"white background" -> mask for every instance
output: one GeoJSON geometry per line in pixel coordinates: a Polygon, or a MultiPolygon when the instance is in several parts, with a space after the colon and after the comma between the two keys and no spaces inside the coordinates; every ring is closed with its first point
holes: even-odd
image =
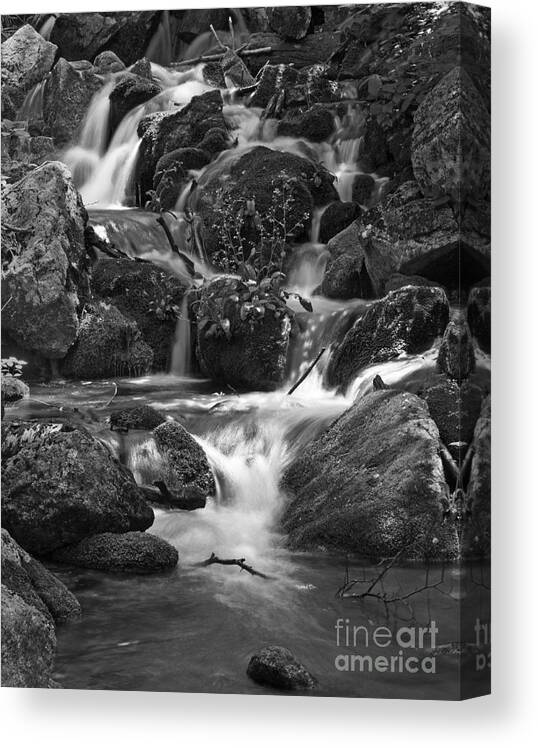
{"type": "MultiPolygon", "coordinates": [[[[9,744],[20,746],[87,748],[99,745],[162,746],[184,745],[240,748],[244,745],[269,746],[334,746],[351,744],[360,748],[390,745],[404,746],[522,746],[536,744],[538,653],[537,580],[538,525],[536,477],[538,462],[536,395],[536,307],[538,303],[538,241],[537,146],[538,138],[537,95],[538,3],[534,0],[489,0],[493,13],[493,219],[494,311],[493,334],[494,370],[494,526],[493,697],[460,703],[134,693],[20,690],[4,689],[0,692],[0,736],[9,744]]],[[[2,0],[2,13],[42,13],[46,11],[125,10],[182,7],[182,2],[124,0],[89,2],[2,0]]],[[[187,7],[227,5],[216,2],[186,2],[187,7]]],[[[256,4],[231,0],[228,5],[256,4]]]]}

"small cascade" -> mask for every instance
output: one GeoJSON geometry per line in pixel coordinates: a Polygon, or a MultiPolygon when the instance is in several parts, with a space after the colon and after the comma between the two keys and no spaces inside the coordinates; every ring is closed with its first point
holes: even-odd
{"type": "Polygon", "coordinates": [[[414,355],[404,354],[393,360],[369,366],[363,369],[347,389],[346,398],[351,401],[361,397],[372,390],[373,380],[378,374],[387,386],[394,387],[403,380],[420,372],[424,374],[430,373],[436,370],[436,363],[440,345],[436,345],[429,350],[421,354],[414,355]]]}
{"type": "Polygon", "coordinates": [[[39,29],[39,33],[46,41],[50,40],[51,33],[56,21],[56,15],[53,14],[49,16],[39,29]]]}
{"type": "Polygon", "coordinates": [[[149,43],[145,56],[147,59],[160,65],[169,65],[172,60],[172,41],[170,23],[170,11],[164,10],[161,15],[157,29],[149,43]]]}
{"type": "Polygon", "coordinates": [[[183,299],[179,315],[177,320],[175,334],[171,356],[170,374],[183,377],[189,375],[191,368],[191,323],[189,318],[188,295],[187,292],[183,299]]]}
{"type": "Polygon", "coordinates": [[[326,264],[329,256],[329,252],[324,245],[312,241],[311,243],[307,243],[300,246],[295,249],[292,256],[292,265],[288,275],[288,282],[289,288],[303,296],[309,297],[322,282],[326,264]]]}
{"type": "Polygon", "coordinates": [[[17,114],[17,121],[26,121],[30,123],[42,120],[43,116],[43,110],[44,94],[47,76],[43,80],[34,85],[27,94],[17,114]]]}

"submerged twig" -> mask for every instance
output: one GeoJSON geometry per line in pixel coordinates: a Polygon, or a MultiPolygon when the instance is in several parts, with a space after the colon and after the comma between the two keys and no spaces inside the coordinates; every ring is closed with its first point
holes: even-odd
{"type": "Polygon", "coordinates": [[[246,571],[250,574],[256,576],[266,579],[270,579],[269,576],[256,570],[251,566],[245,563],[245,559],[221,559],[213,553],[209,558],[194,565],[197,567],[206,567],[214,564],[227,565],[235,565],[246,571]]]}
{"type": "Polygon", "coordinates": [[[327,348],[323,347],[310,365],[306,371],[295,383],[292,387],[288,390],[287,395],[291,395],[309,375],[316,365],[327,348]]]}

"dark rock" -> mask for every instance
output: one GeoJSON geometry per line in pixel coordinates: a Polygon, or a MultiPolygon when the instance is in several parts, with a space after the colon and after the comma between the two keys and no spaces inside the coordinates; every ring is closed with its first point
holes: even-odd
{"type": "Polygon", "coordinates": [[[311,690],[317,687],[317,681],[293,655],[288,649],[280,646],[268,646],[261,650],[250,659],[247,669],[247,675],[253,680],[261,685],[285,691],[311,690]]]}
{"type": "Polygon", "coordinates": [[[2,528],[2,583],[12,592],[18,595],[29,605],[34,607],[50,619],[58,623],[73,619],[80,615],[80,605],[75,597],[60,580],[45,568],[40,562],[33,558],[16,543],[6,530],[2,528]]]}
{"type": "Polygon", "coordinates": [[[53,559],[57,562],[84,568],[94,569],[108,572],[148,574],[162,572],[175,567],[178,562],[178,552],[173,546],[155,535],[143,532],[130,532],[119,534],[107,532],[85,538],[76,544],[59,549],[53,553],[53,559]]]}
{"type": "Polygon", "coordinates": [[[454,319],[450,321],[445,330],[439,351],[437,362],[440,370],[459,383],[468,378],[475,368],[475,355],[469,327],[465,321],[461,319],[454,319]]]}
{"type": "Polygon", "coordinates": [[[101,302],[87,307],[81,321],[77,339],[62,363],[62,376],[78,379],[103,378],[110,376],[140,376],[149,372],[153,362],[153,351],[143,339],[137,323],[127,318],[114,306],[101,302]]]}
{"type": "Polygon", "coordinates": [[[305,138],[312,142],[321,142],[329,139],[335,130],[335,124],[334,117],[330,109],[320,104],[316,104],[303,113],[296,115],[290,114],[283,120],[279,122],[277,129],[277,136],[288,136],[305,138]]]}
{"type": "Polygon", "coordinates": [[[130,73],[124,73],[117,81],[109,96],[111,105],[109,119],[109,129],[110,133],[114,132],[126,114],[136,107],[153,98],[161,92],[161,87],[156,83],[144,77],[130,73]]]}
{"type": "Polygon", "coordinates": [[[402,552],[402,559],[456,556],[456,531],[442,523],[442,510],[447,491],[439,453],[439,434],[423,400],[409,393],[390,390],[380,390],[366,395],[355,402],[328,430],[309,445],[288,469],[284,477],[284,486],[290,496],[283,518],[284,529],[289,533],[289,544],[296,549],[322,549],[356,553],[373,559],[386,558],[402,552]]]}
{"type": "Polygon", "coordinates": [[[62,147],[75,140],[79,132],[92,98],[102,86],[103,82],[90,65],[90,69],[80,70],[62,57],[55,65],[46,81],[43,99],[43,116],[45,127],[45,134],[51,136],[58,147],[62,147]]]}
{"type": "Polygon", "coordinates": [[[123,532],[146,529],[153,523],[153,511],[146,503],[130,472],[116,461],[106,447],[85,431],[55,424],[4,423],[2,427],[7,456],[3,472],[2,523],[15,540],[27,551],[42,555],[96,533],[108,531],[123,532]]]}
{"type": "Polygon", "coordinates": [[[479,345],[485,352],[489,353],[491,349],[491,288],[488,286],[479,286],[471,289],[468,300],[467,309],[467,318],[470,329],[473,335],[476,339],[479,345]]]}
{"type": "Polygon", "coordinates": [[[183,41],[190,42],[194,41],[197,37],[204,33],[208,32],[211,24],[216,30],[223,30],[228,29],[228,23],[229,11],[224,8],[201,8],[197,9],[186,9],[179,11],[172,11],[173,14],[177,14],[179,19],[178,30],[178,35],[183,41]]]}
{"type": "Polygon", "coordinates": [[[274,33],[262,32],[251,34],[246,49],[261,49],[265,47],[271,47],[270,52],[247,56],[245,60],[252,74],[256,75],[267,63],[277,66],[282,64],[287,65],[293,64],[297,69],[311,67],[317,65],[323,66],[334,53],[340,42],[340,32],[329,31],[309,34],[298,43],[294,40],[287,40],[274,33]]]}
{"type": "Polygon", "coordinates": [[[135,62],[130,69],[130,72],[134,75],[151,80],[153,79],[152,76],[151,62],[145,57],[143,57],[135,62]]]}
{"type": "Polygon", "coordinates": [[[114,52],[108,50],[101,53],[95,57],[93,65],[101,75],[107,75],[125,70],[126,66],[114,52]]]}
{"type": "Polygon", "coordinates": [[[422,352],[432,345],[435,339],[442,334],[448,322],[449,308],[447,297],[442,288],[432,287],[407,287],[393,292],[370,306],[363,316],[358,319],[331,356],[327,374],[329,384],[345,389],[363,368],[371,364],[390,360],[404,353],[414,354],[422,352]]]}
{"type": "Polygon", "coordinates": [[[376,187],[375,181],[371,175],[367,174],[359,174],[354,178],[352,189],[352,197],[353,201],[365,207],[369,206],[376,187]]]}
{"type": "Polygon", "coordinates": [[[347,299],[352,298],[373,298],[374,290],[368,273],[366,257],[361,239],[362,230],[358,221],[354,221],[345,229],[329,240],[327,248],[330,253],[321,286],[321,293],[329,298],[347,299]]]}
{"type": "Polygon", "coordinates": [[[469,556],[489,556],[491,549],[491,400],[488,396],[483,403],[481,412],[475,428],[472,446],[474,453],[469,481],[467,488],[467,505],[471,513],[471,518],[464,534],[464,555],[469,556]]]}
{"type": "Polygon", "coordinates": [[[490,183],[490,116],[481,96],[464,68],[455,66],[432,90],[424,99],[415,113],[412,146],[412,161],[415,178],[426,194],[450,195],[457,202],[465,202],[468,197],[476,201],[480,199],[488,199],[490,183]]]}
{"type": "Polygon", "coordinates": [[[177,322],[173,307],[181,307],[187,283],[174,274],[150,262],[135,262],[125,259],[116,260],[105,258],[99,261],[93,270],[92,281],[92,289],[95,294],[106,302],[111,303],[128,319],[136,323],[144,341],[153,350],[153,367],[158,371],[168,370],[169,366],[171,348],[177,322]],[[158,310],[163,309],[162,315],[158,310]]]}
{"type": "Polygon", "coordinates": [[[56,45],[46,41],[30,24],[26,24],[20,28],[1,45],[2,66],[1,71],[2,93],[2,117],[6,119],[16,119],[17,112],[23,103],[25,96],[34,85],[42,81],[52,68],[57,50],[56,45]]]}
{"type": "Polygon", "coordinates": [[[399,273],[395,273],[385,282],[385,291],[386,293],[408,286],[422,286],[433,287],[441,285],[437,282],[417,275],[406,275],[399,273]]]}
{"type": "Polygon", "coordinates": [[[202,305],[207,304],[211,309],[215,303],[215,320],[219,313],[230,322],[229,335],[216,333],[209,337],[206,329],[198,329],[197,342],[197,354],[202,371],[214,380],[228,384],[237,389],[261,391],[269,391],[277,388],[284,382],[291,324],[287,316],[280,317],[273,311],[267,309],[264,317],[256,321],[252,329],[248,320],[241,320],[239,304],[228,298],[243,290],[241,281],[231,278],[217,278],[202,288],[201,297],[202,305]],[[220,300],[211,303],[212,299],[220,300]]]}
{"type": "Polygon", "coordinates": [[[355,202],[347,202],[343,203],[338,201],[332,203],[326,208],[321,217],[319,238],[321,243],[326,243],[349,226],[354,221],[361,215],[361,207],[355,202]]]}
{"type": "Polygon", "coordinates": [[[296,7],[273,7],[267,8],[267,16],[270,28],[284,38],[292,40],[301,40],[307,35],[312,19],[312,12],[310,6],[300,6],[296,7]]]}
{"type": "Polygon", "coordinates": [[[210,162],[210,155],[200,148],[179,148],[164,155],[157,163],[154,178],[154,188],[159,201],[160,210],[173,210],[185,184],[189,181],[188,171],[193,169],[197,170],[202,168],[210,162]]]}
{"type": "Polygon", "coordinates": [[[239,88],[248,87],[254,85],[256,81],[249,71],[244,61],[232,50],[228,49],[220,60],[220,65],[223,72],[226,85],[229,88],[239,88]]]}
{"type": "Polygon", "coordinates": [[[221,89],[226,87],[223,70],[218,62],[209,62],[204,65],[202,72],[204,80],[208,84],[221,89]]]}
{"type": "Polygon", "coordinates": [[[110,424],[112,429],[137,429],[152,430],[166,421],[165,416],[150,406],[144,405],[142,406],[134,407],[113,412],[110,417],[110,424]]]}
{"type": "Polygon", "coordinates": [[[427,402],[430,413],[438,428],[441,439],[447,446],[453,443],[460,442],[470,443],[472,439],[475,425],[479,415],[483,396],[483,390],[476,385],[469,382],[463,382],[460,387],[456,381],[445,376],[435,383],[428,386],[418,394],[427,402]]]}
{"type": "Polygon", "coordinates": [[[1,631],[2,637],[1,660],[1,686],[7,687],[45,688],[49,686],[53,667],[56,647],[56,638],[53,624],[49,618],[32,605],[30,605],[2,583],[1,606],[1,631]]]}
{"type": "Polygon", "coordinates": [[[2,375],[1,382],[1,391],[2,403],[10,404],[29,397],[30,391],[28,385],[19,378],[9,375],[2,375]]]}
{"type": "Polygon", "coordinates": [[[369,117],[366,122],[364,134],[362,139],[359,151],[359,160],[365,172],[374,172],[382,166],[388,163],[391,159],[387,141],[387,135],[375,117],[369,117]]]}
{"type": "Polygon", "coordinates": [[[214,494],[216,489],[213,474],[204,451],[195,439],[182,425],[175,421],[167,421],[156,427],[153,436],[159,450],[168,461],[170,469],[169,475],[162,476],[167,479],[171,473],[173,481],[166,480],[167,485],[171,488],[182,487],[196,487],[202,491],[205,496],[214,494]]]}
{"type": "Polygon", "coordinates": [[[12,298],[2,313],[2,327],[18,345],[51,358],[63,358],[77,336],[79,326],[78,308],[87,293],[89,271],[84,236],[87,215],[67,168],[59,162],[50,162],[42,165],[3,193],[2,204],[3,221],[24,230],[3,242],[2,255],[3,272],[2,293],[5,299],[12,298]]]}
{"type": "Polygon", "coordinates": [[[268,63],[260,74],[258,86],[249,101],[249,106],[266,108],[272,99],[278,98],[282,91],[285,91],[283,104],[285,108],[300,107],[312,107],[312,103],[327,103],[339,101],[341,91],[335,82],[327,80],[324,66],[317,64],[299,70],[291,65],[283,63],[278,65],[268,63]]]}

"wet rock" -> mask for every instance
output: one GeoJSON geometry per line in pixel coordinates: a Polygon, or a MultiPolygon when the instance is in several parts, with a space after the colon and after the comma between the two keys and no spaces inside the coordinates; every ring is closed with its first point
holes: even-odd
{"type": "Polygon", "coordinates": [[[340,32],[329,31],[309,34],[298,43],[294,40],[281,38],[278,34],[267,32],[260,32],[251,34],[246,49],[261,49],[265,47],[271,47],[270,52],[247,56],[245,60],[252,74],[255,75],[268,63],[272,65],[294,65],[297,69],[306,68],[318,65],[324,65],[334,53],[340,42],[341,37],[340,32]]]}
{"type": "Polygon", "coordinates": [[[213,309],[211,299],[216,299],[215,316],[219,313],[230,322],[228,335],[215,329],[214,334],[209,335],[207,326],[199,327],[197,335],[197,355],[202,371],[214,381],[224,383],[241,390],[269,391],[277,388],[284,382],[291,325],[288,316],[278,317],[276,311],[267,309],[265,315],[251,327],[249,320],[241,320],[240,305],[228,298],[244,291],[244,283],[233,278],[217,278],[203,287],[201,297],[202,303],[213,309]]]}
{"type": "Polygon", "coordinates": [[[303,113],[296,115],[290,114],[278,124],[277,131],[277,136],[287,136],[305,138],[312,142],[320,142],[328,140],[335,130],[335,124],[334,117],[330,109],[320,104],[316,104],[303,113]]]}
{"type": "MultiPolygon", "coordinates": [[[[180,148],[170,152],[161,157],[157,163],[154,178],[154,187],[158,199],[158,203],[161,210],[173,210],[184,187],[190,179],[189,170],[199,170],[208,164],[211,159],[209,153],[201,148],[180,148]]],[[[205,139],[200,145],[204,144],[205,139]]]]}
{"type": "Polygon", "coordinates": [[[454,319],[450,321],[445,330],[439,351],[437,362],[439,368],[451,378],[455,380],[459,383],[468,378],[475,368],[475,355],[469,327],[465,321],[460,319],[454,319]]]}
{"type": "Polygon", "coordinates": [[[42,165],[3,193],[2,208],[4,222],[21,230],[13,232],[3,244],[3,270],[2,291],[4,299],[12,298],[2,313],[2,329],[22,348],[37,352],[48,358],[62,358],[76,338],[79,329],[78,310],[80,302],[86,297],[89,271],[84,236],[87,215],[67,168],[59,162],[50,162],[42,165]]]}
{"type": "Polygon", "coordinates": [[[4,423],[2,427],[6,458],[3,474],[2,522],[13,538],[26,550],[37,555],[44,555],[62,546],[74,543],[90,535],[107,531],[118,532],[147,529],[153,522],[153,512],[145,501],[130,472],[114,459],[107,447],[92,437],[87,431],[57,424],[4,423]]]}
{"type": "Polygon", "coordinates": [[[1,606],[1,628],[2,638],[1,659],[2,663],[1,674],[1,683],[3,687],[49,688],[56,647],[56,638],[53,624],[49,618],[32,605],[30,605],[2,583],[1,606]]]}
{"type": "Polygon", "coordinates": [[[489,353],[491,349],[491,288],[488,286],[478,286],[471,289],[468,300],[467,309],[467,320],[472,333],[482,350],[489,353]]]}
{"type": "Polygon", "coordinates": [[[269,25],[272,30],[279,35],[287,39],[294,40],[301,40],[307,35],[312,19],[312,12],[310,6],[300,6],[296,7],[273,7],[267,8],[267,16],[269,25]]]}
{"type": "Polygon", "coordinates": [[[354,298],[372,298],[374,291],[368,272],[365,253],[361,240],[361,228],[358,221],[354,221],[345,229],[329,240],[327,248],[330,253],[321,286],[321,293],[329,298],[349,299],[354,298]]]}
{"type": "Polygon", "coordinates": [[[2,403],[10,404],[29,397],[30,391],[28,385],[19,378],[9,375],[2,375],[1,382],[1,391],[2,403]]]}
{"type": "Polygon", "coordinates": [[[216,489],[213,475],[204,451],[195,439],[182,425],[175,421],[167,421],[156,427],[153,434],[158,450],[167,458],[170,468],[170,473],[162,478],[173,478],[166,481],[169,488],[173,489],[177,487],[195,487],[201,490],[205,496],[214,494],[216,489]]]}
{"type": "Polygon", "coordinates": [[[176,112],[160,112],[149,115],[142,120],[138,129],[138,135],[142,139],[136,177],[144,195],[152,189],[155,171],[159,159],[166,154],[179,148],[197,147],[209,131],[215,128],[227,133],[227,125],[222,112],[223,102],[220,91],[215,90],[192,98],[189,104],[176,112]]]}
{"type": "Polygon", "coordinates": [[[45,134],[53,137],[55,144],[59,147],[65,146],[76,139],[92,98],[103,85],[103,81],[96,73],[91,65],[85,69],[80,69],[62,57],[53,68],[45,84],[43,100],[43,116],[45,128],[45,134]]]}
{"type": "Polygon", "coordinates": [[[110,376],[141,376],[151,370],[153,362],[153,351],[144,340],[136,322],[127,318],[114,306],[101,302],[87,307],[81,321],[77,339],[62,363],[62,376],[76,379],[103,378],[110,376]]]}
{"type": "Polygon", "coordinates": [[[130,532],[119,534],[107,532],[86,537],[77,544],[62,548],[53,553],[53,559],[57,562],[78,567],[94,569],[107,572],[147,574],[158,573],[174,568],[178,562],[178,552],[173,546],[155,535],[143,532],[130,532]]]}
{"type": "Polygon", "coordinates": [[[355,553],[374,559],[391,557],[397,553],[408,559],[456,556],[456,536],[454,528],[442,524],[442,509],[446,491],[443,470],[439,454],[439,434],[424,401],[411,393],[382,390],[365,395],[358,400],[318,438],[311,443],[286,471],[283,483],[290,498],[284,511],[283,526],[288,535],[291,548],[306,550],[321,549],[355,553]]]}
{"type": "Polygon", "coordinates": [[[2,529],[2,583],[12,592],[18,595],[29,605],[34,607],[49,619],[60,623],[79,617],[81,609],[77,599],[57,577],[50,572],[38,561],[21,548],[5,529],[2,529]]]}
{"type": "Polygon", "coordinates": [[[362,206],[368,207],[370,204],[376,188],[376,183],[372,176],[368,174],[360,174],[355,177],[352,188],[352,200],[362,206]]]}
{"type": "Polygon", "coordinates": [[[417,354],[429,348],[437,337],[442,334],[448,322],[449,306],[445,292],[439,287],[409,287],[392,292],[370,306],[363,316],[358,319],[332,354],[328,369],[328,381],[331,386],[338,386],[345,390],[362,368],[371,364],[390,360],[404,353],[417,354]]]}
{"type": "Polygon", "coordinates": [[[144,77],[130,73],[127,73],[119,78],[111,92],[109,97],[110,101],[109,129],[112,134],[126,114],[134,108],[150,100],[161,92],[161,87],[156,83],[144,77]]]}
{"type": "Polygon", "coordinates": [[[467,489],[467,498],[468,506],[471,512],[471,518],[464,535],[464,554],[469,557],[478,556],[489,556],[491,547],[491,402],[489,396],[484,401],[478,422],[475,428],[473,442],[474,454],[469,482],[467,489]]]}
{"type": "Polygon", "coordinates": [[[226,85],[229,88],[240,88],[252,86],[256,83],[256,79],[252,76],[243,60],[232,50],[228,50],[220,60],[220,66],[223,72],[226,85]]]}
{"type": "Polygon", "coordinates": [[[135,62],[130,69],[130,72],[134,75],[136,75],[149,80],[153,80],[152,75],[151,63],[145,56],[135,62]]]}
{"type": "Polygon", "coordinates": [[[326,243],[335,236],[344,230],[360,216],[361,212],[360,206],[355,202],[333,202],[326,208],[321,217],[320,224],[320,233],[319,238],[321,243],[326,243]]]}
{"type": "Polygon", "coordinates": [[[166,421],[165,416],[150,406],[145,405],[116,411],[110,415],[110,422],[111,428],[115,430],[128,429],[137,429],[152,430],[166,421]]]}
{"type": "Polygon", "coordinates": [[[204,65],[202,73],[203,75],[204,81],[210,85],[221,89],[226,87],[226,83],[224,77],[224,73],[219,63],[220,62],[209,62],[204,65]]]}
{"type": "Polygon", "coordinates": [[[359,151],[359,160],[364,171],[369,173],[377,171],[381,167],[390,162],[391,158],[387,140],[387,135],[375,117],[369,117],[366,122],[364,134],[361,143],[359,151]]]}
{"type": "Polygon", "coordinates": [[[341,93],[338,84],[326,78],[324,65],[312,65],[300,70],[288,64],[282,63],[278,65],[267,64],[259,76],[259,84],[249,100],[249,106],[266,108],[273,99],[274,104],[284,90],[284,99],[282,103],[285,108],[298,107],[311,107],[313,103],[323,102],[328,103],[338,101],[341,93]]]}
{"type": "Polygon", "coordinates": [[[415,113],[411,155],[415,178],[426,194],[448,195],[458,202],[465,202],[468,196],[475,201],[488,198],[490,181],[490,119],[488,111],[479,92],[463,67],[454,67],[432,90],[424,99],[415,113]]]}
{"type": "Polygon", "coordinates": [[[388,293],[391,291],[399,289],[409,285],[414,286],[422,286],[433,287],[441,285],[437,282],[417,275],[406,275],[399,273],[395,273],[385,282],[385,292],[388,293]]]}
{"type": "Polygon", "coordinates": [[[438,427],[441,439],[447,446],[457,442],[464,442],[468,444],[472,441],[473,433],[480,411],[483,395],[482,389],[473,383],[463,382],[461,386],[454,380],[444,376],[435,383],[430,384],[418,393],[427,403],[431,416],[438,427]]]}
{"type": "Polygon", "coordinates": [[[295,657],[288,649],[280,646],[268,646],[261,650],[250,659],[246,674],[253,680],[261,685],[285,691],[313,690],[317,685],[317,681],[295,657]]]}
{"type": "Polygon", "coordinates": [[[187,9],[179,11],[172,11],[172,13],[178,17],[178,35],[183,41],[190,42],[194,41],[197,37],[204,33],[208,32],[211,24],[216,30],[223,30],[228,29],[228,23],[229,11],[223,8],[201,8],[197,9],[187,9]]]}
{"type": "MultiPolygon", "coordinates": [[[[120,72],[126,69],[125,65],[119,57],[113,52],[110,49],[101,53],[95,57],[93,64],[98,72],[103,75],[107,75],[120,72]]],[[[138,71],[130,71],[134,73],[138,71]]]]}
{"type": "Polygon", "coordinates": [[[49,160],[52,160],[56,150],[52,138],[44,136],[34,136],[30,138],[30,154],[31,162],[35,165],[39,165],[49,160]]]}
{"type": "Polygon", "coordinates": [[[176,309],[180,309],[186,288],[186,282],[174,274],[150,262],[136,262],[126,259],[117,260],[106,258],[100,260],[94,268],[92,276],[92,291],[104,301],[112,304],[129,320],[136,323],[144,341],[153,350],[153,368],[158,371],[165,371],[169,368],[171,349],[177,323],[176,309]]]}
{"type": "Polygon", "coordinates": [[[22,104],[26,95],[34,85],[42,81],[52,68],[57,50],[56,45],[47,41],[28,23],[19,29],[1,45],[2,67],[1,71],[2,93],[2,117],[15,119],[18,111],[22,104]]]}

